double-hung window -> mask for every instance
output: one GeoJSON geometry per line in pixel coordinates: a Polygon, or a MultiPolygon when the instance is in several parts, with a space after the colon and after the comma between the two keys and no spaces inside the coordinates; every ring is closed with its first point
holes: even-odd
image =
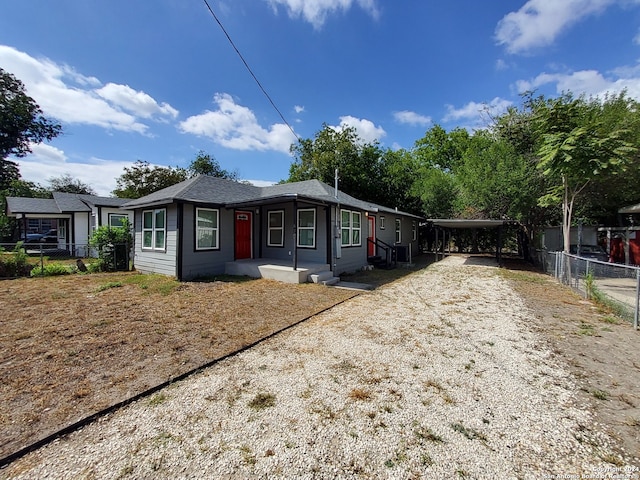
{"type": "Polygon", "coordinates": [[[166,246],[166,209],[156,209],[143,211],[143,221],[142,230],[143,238],[142,247],[145,249],[164,250],[166,246]]]}
{"type": "Polygon", "coordinates": [[[316,217],[316,213],[315,209],[300,209],[297,213],[297,246],[300,247],[315,248],[316,217]]]}
{"type": "Polygon", "coordinates": [[[416,241],[417,239],[417,225],[416,221],[413,221],[412,224],[412,241],[416,241]]]}
{"type": "Polygon", "coordinates": [[[341,246],[361,246],[361,213],[347,210],[341,210],[341,246]]]}
{"type": "Polygon", "coordinates": [[[401,219],[396,219],[395,222],[395,243],[401,243],[401,219]]]}
{"type": "Polygon", "coordinates": [[[205,250],[218,249],[219,241],[219,211],[215,209],[196,208],[196,250],[205,250]]]}
{"type": "Polygon", "coordinates": [[[284,210],[279,210],[277,211],[272,211],[268,212],[268,234],[267,245],[270,246],[280,247],[284,246],[284,210]]]}

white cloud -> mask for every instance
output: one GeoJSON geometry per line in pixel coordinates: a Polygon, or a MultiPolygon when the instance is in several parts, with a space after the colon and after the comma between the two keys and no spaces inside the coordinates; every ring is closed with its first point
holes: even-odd
{"type": "Polygon", "coordinates": [[[367,143],[372,143],[387,135],[385,131],[381,126],[376,127],[370,120],[357,118],[352,116],[342,116],[340,119],[340,125],[330,127],[337,131],[340,131],[347,127],[353,127],[360,139],[367,143]]]}
{"type": "Polygon", "coordinates": [[[398,122],[402,124],[406,124],[414,126],[424,126],[428,125],[433,122],[430,117],[419,114],[415,112],[411,111],[404,110],[404,111],[393,112],[394,119],[398,122]]]}
{"type": "Polygon", "coordinates": [[[468,125],[464,128],[470,129],[481,128],[487,125],[491,118],[505,112],[512,102],[508,100],[497,97],[488,103],[484,103],[470,102],[458,109],[451,105],[446,105],[447,113],[442,120],[445,122],[458,122],[462,121],[468,125]]]}
{"type": "Polygon", "coordinates": [[[522,53],[537,48],[548,46],[565,30],[587,16],[600,13],[618,0],[528,0],[518,11],[509,13],[500,20],[495,31],[495,38],[498,44],[505,45],[508,52],[513,53],[522,53]]]}
{"type": "Polygon", "coordinates": [[[295,105],[294,108],[295,112],[299,114],[305,111],[305,107],[303,106],[295,105]]]}
{"type": "Polygon", "coordinates": [[[93,158],[82,162],[70,161],[64,151],[46,144],[31,144],[32,153],[22,158],[14,159],[19,165],[22,178],[45,186],[49,185],[48,180],[53,177],[58,177],[67,174],[89,185],[100,195],[109,196],[116,187],[116,178],[122,174],[125,167],[130,167],[133,162],[128,161],[108,160],[93,158]]]}
{"type": "Polygon", "coordinates": [[[287,11],[290,18],[296,18],[301,17],[308,22],[312,24],[315,29],[320,29],[323,25],[329,15],[339,11],[346,12],[355,4],[364,10],[376,20],[379,16],[379,11],[375,0],[266,0],[272,7],[276,14],[279,6],[283,6],[287,11]]]}
{"type": "Polygon", "coordinates": [[[273,124],[267,129],[260,126],[254,114],[249,108],[236,104],[231,95],[224,93],[215,93],[214,102],[218,108],[214,111],[208,110],[198,115],[191,116],[179,124],[180,132],[206,137],[227,148],[238,150],[278,151],[288,153],[291,144],[298,141],[286,124],[273,124]]]}
{"type": "Polygon", "coordinates": [[[127,111],[144,118],[153,118],[157,116],[161,117],[165,116],[173,118],[177,117],[178,111],[166,103],[159,104],[150,96],[144,92],[135,90],[127,85],[120,85],[112,83],[108,83],[103,87],[95,91],[99,96],[109,101],[113,105],[127,111]]]}
{"type": "Polygon", "coordinates": [[[556,93],[571,92],[576,95],[597,96],[601,97],[608,93],[618,93],[625,90],[630,97],[640,100],[640,68],[636,67],[619,68],[611,72],[609,78],[595,70],[585,70],[567,73],[543,73],[530,80],[519,80],[515,86],[519,93],[530,90],[534,90],[546,85],[555,85],[556,93]]]}
{"type": "Polygon", "coordinates": [[[127,86],[110,83],[105,86],[96,78],[83,75],[77,72],[71,66],[58,64],[47,58],[37,59],[25,53],[8,46],[0,45],[0,65],[23,82],[27,92],[41,107],[46,116],[54,117],[62,122],[93,125],[109,129],[147,134],[149,127],[139,119],[161,120],[165,118],[175,118],[178,112],[169,105],[165,103],[159,105],[154,99],[145,93],[136,91],[127,86]]]}

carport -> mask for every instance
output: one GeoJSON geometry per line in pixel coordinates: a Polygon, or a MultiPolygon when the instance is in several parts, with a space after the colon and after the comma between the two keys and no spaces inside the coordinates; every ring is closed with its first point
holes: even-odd
{"type": "Polygon", "coordinates": [[[496,259],[499,265],[502,265],[502,259],[503,237],[505,227],[519,225],[519,222],[512,220],[465,219],[428,219],[427,221],[435,230],[436,239],[435,244],[435,250],[436,260],[437,262],[440,252],[443,260],[447,253],[451,255],[451,245],[450,241],[453,232],[457,230],[474,230],[475,233],[479,229],[497,229],[496,250],[496,259]],[[438,243],[442,238],[442,248],[439,253],[438,243]],[[445,250],[448,244],[448,252],[445,250]]]}

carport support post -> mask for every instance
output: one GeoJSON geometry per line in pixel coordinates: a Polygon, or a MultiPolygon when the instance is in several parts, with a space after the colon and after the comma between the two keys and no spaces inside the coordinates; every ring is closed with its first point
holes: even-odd
{"type": "Polygon", "coordinates": [[[439,248],[438,244],[439,238],[438,239],[439,235],[438,236],[439,231],[438,227],[435,227],[435,249],[434,247],[435,260],[437,263],[438,259],[438,248],[439,248]]]}

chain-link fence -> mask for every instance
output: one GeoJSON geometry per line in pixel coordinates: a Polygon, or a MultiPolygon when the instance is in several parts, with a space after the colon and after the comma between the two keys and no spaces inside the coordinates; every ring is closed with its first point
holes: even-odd
{"type": "Polygon", "coordinates": [[[599,261],[561,252],[537,251],[535,257],[537,266],[563,283],[570,286],[582,295],[608,307],[620,317],[633,321],[634,327],[638,330],[639,322],[640,292],[640,267],[619,264],[599,261]]]}
{"type": "Polygon", "coordinates": [[[132,269],[130,246],[126,244],[107,245],[101,251],[88,244],[60,244],[39,242],[29,243],[17,242],[19,243],[0,243],[0,278],[12,278],[30,276],[41,276],[90,271],[125,271],[132,269]]]}

